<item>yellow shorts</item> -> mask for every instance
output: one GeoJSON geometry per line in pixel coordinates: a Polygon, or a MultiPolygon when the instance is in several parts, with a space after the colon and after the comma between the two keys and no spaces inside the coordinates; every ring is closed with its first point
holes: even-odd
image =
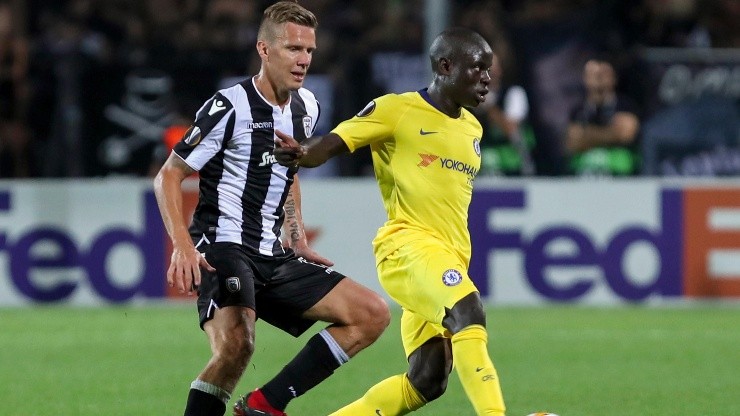
{"type": "Polygon", "coordinates": [[[432,337],[451,337],[450,333],[441,325],[446,312],[444,308],[451,309],[461,298],[478,291],[467,272],[467,268],[460,258],[442,244],[433,240],[419,240],[405,244],[378,264],[378,272],[381,285],[391,298],[403,307],[401,326],[402,341],[407,357],[432,337]]]}

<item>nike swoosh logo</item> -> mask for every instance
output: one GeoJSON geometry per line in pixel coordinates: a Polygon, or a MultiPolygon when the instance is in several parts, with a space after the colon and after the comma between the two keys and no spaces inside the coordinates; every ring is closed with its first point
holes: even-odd
{"type": "Polygon", "coordinates": [[[422,129],[420,129],[419,134],[422,135],[426,135],[438,133],[437,131],[425,131],[422,129]]]}
{"type": "Polygon", "coordinates": [[[476,370],[476,372],[480,372],[481,371],[485,368],[482,367],[477,367],[476,370]]]}

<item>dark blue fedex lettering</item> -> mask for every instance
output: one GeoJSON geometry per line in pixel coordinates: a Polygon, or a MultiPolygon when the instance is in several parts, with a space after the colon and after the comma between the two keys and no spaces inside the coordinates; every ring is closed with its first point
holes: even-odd
{"type": "MultiPolygon", "coordinates": [[[[52,227],[41,227],[33,229],[18,237],[16,241],[9,241],[7,234],[0,229],[0,251],[7,252],[11,279],[18,290],[26,296],[37,301],[50,302],[62,300],[70,296],[77,289],[78,283],[62,282],[53,285],[47,284],[40,285],[31,278],[33,271],[41,269],[83,268],[95,292],[108,300],[117,302],[127,300],[136,295],[147,297],[162,297],[165,293],[164,278],[164,229],[159,216],[155,198],[153,192],[147,192],[143,195],[144,207],[144,228],[139,234],[124,228],[110,228],[93,237],[88,252],[83,252],[64,230],[52,227]],[[120,243],[137,247],[144,260],[143,269],[134,286],[120,287],[115,285],[106,267],[108,256],[120,243]],[[33,249],[39,245],[55,248],[41,253],[33,249]]],[[[10,193],[0,191],[0,214],[11,209],[10,193]]]]}
{"type": "Polygon", "coordinates": [[[498,209],[516,209],[524,207],[524,192],[517,191],[476,190],[473,194],[469,211],[469,227],[471,234],[472,251],[469,274],[483,297],[489,295],[488,274],[488,262],[489,254],[500,249],[522,249],[522,241],[520,233],[516,231],[495,231],[491,230],[488,223],[489,213],[498,209]]]}
{"type": "Polygon", "coordinates": [[[56,301],[64,299],[69,296],[75,291],[77,283],[63,282],[52,285],[37,285],[31,278],[31,271],[40,269],[73,268],[80,265],[80,255],[73,241],[63,231],[52,228],[38,228],[24,235],[13,244],[6,249],[9,254],[10,276],[17,289],[22,293],[33,300],[46,301],[56,301]],[[48,250],[54,254],[45,253],[41,255],[34,254],[34,247],[40,244],[54,246],[56,250],[48,250]]]}
{"type": "MultiPolygon", "coordinates": [[[[573,278],[568,286],[554,285],[547,280],[547,269],[554,266],[595,266],[600,267],[607,284],[615,294],[627,300],[638,301],[655,294],[665,296],[680,296],[682,292],[681,276],[682,252],[682,222],[683,214],[681,190],[667,190],[662,192],[660,230],[651,230],[639,225],[624,228],[611,237],[603,249],[596,246],[589,235],[575,226],[563,224],[542,229],[529,240],[518,230],[501,230],[489,226],[488,219],[490,211],[505,209],[520,209],[526,207],[525,192],[521,190],[481,190],[474,193],[471,205],[470,225],[473,250],[471,261],[471,274],[483,296],[488,294],[488,257],[501,250],[521,250],[524,261],[525,277],[534,290],[550,300],[565,301],[577,299],[585,295],[591,290],[599,276],[585,272],[573,278]],[[638,285],[624,273],[623,262],[626,251],[633,243],[645,242],[653,246],[659,255],[660,267],[657,276],[647,284],[638,285]],[[567,254],[556,254],[548,252],[547,248],[550,243],[566,240],[577,249],[567,254]]],[[[495,276],[497,280],[517,277],[495,276]]]]}
{"type": "Polygon", "coordinates": [[[682,192],[678,190],[664,190],[661,194],[661,226],[659,230],[654,231],[638,226],[627,227],[611,238],[603,255],[604,259],[603,264],[605,276],[609,285],[615,293],[626,299],[635,300],[645,299],[652,294],[658,294],[664,296],[681,296],[683,292],[682,276],[683,254],[683,201],[682,192]],[[641,286],[629,281],[629,277],[624,272],[622,260],[627,249],[633,244],[642,241],[654,246],[659,254],[660,264],[658,275],[653,282],[641,286]]]}
{"type": "Polygon", "coordinates": [[[584,276],[577,279],[569,286],[552,287],[546,279],[546,269],[551,266],[587,266],[598,265],[600,259],[595,247],[586,234],[575,228],[561,227],[552,227],[537,235],[528,245],[525,249],[525,271],[529,282],[536,291],[548,298],[558,300],[567,300],[576,299],[586,294],[594,285],[593,278],[584,276]],[[568,240],[578,249],[573,253],[566,255],[552,255],[547,253],[546,248],[548,244],[557,240],[568,240]]]}
{"type": "Polygon", "coordinates": [[[101,234],[95,239],[85,260],[85,266],[88,271],[91,282],[98,294],[112,301],[121,301],[129,299],[137,294],[147,297],[163,297],[165,292],[164,279],[164,229],[153,192],[146,192],[144,198],[145,202],[144,229],[139,235],[125,228],[111,229],[101,234]],[[109,254],[117,245],[127,243],[138,248],[143,256],[144,260],[144,267],[138,285],[131,287],[123,288],[113,285],[106,269],[106,261],[109,254]]]}

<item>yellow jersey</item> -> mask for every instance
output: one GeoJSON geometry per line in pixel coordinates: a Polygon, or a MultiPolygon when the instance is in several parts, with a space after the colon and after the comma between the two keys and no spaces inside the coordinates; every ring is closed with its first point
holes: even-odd
{"type": "Polygon", "coordinates": [[[475,117],[463,107],[460,117],[452,118],[437,109],[425,90],[400,94],[389,94],[374,100],[354,117],[339,124],[333,131],[340,136],[352,152],[365,145],[370,145],[376,178],[389,220],[379,229],[373,244],[376,259],[378,263],[405,243],[421,239],[434,238],[442,242],[468,266],[471,253],[470,238],[468,228],[468,209],[471,199],[474,179],[480,168],[480,140],[482,136],[482,127],[475,117]]]}

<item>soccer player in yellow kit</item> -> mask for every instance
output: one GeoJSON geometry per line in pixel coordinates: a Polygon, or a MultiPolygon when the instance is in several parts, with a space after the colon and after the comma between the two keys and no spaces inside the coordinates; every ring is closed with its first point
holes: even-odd
{"type": "Polygon", "coordinates": [[[285,165],[317,166],[334,156],[367,145],[371,146],[375,174],[389,219],[379,230],[373,244],[380,282],[389,295],[403,307],[401,328],[403,345],[410,364],[407,372],[384,380],[369,389],[363,397],[337,411],[332,415],[402,415],[420,408],[444,393],[453,363],[468,397],[478,415],[504,415],[505,409],[497,373],[488,354],[485,314],[479,293],[468,274],[471,247],[467,221],[474,180],[480,166],[481,125],[465,107],[473,107],[484,101],[491,78],[489,71],[495,58],[489,44],[476,32],[463,28],[444,30],[435,40],[429,50],[434,77],[428,88],[420,91],[386,95],[371,102],[353,118],[341,123],[330,134],[298,143],[290,136],[277,132],[275,155],[278,162],[285,165]]]}

